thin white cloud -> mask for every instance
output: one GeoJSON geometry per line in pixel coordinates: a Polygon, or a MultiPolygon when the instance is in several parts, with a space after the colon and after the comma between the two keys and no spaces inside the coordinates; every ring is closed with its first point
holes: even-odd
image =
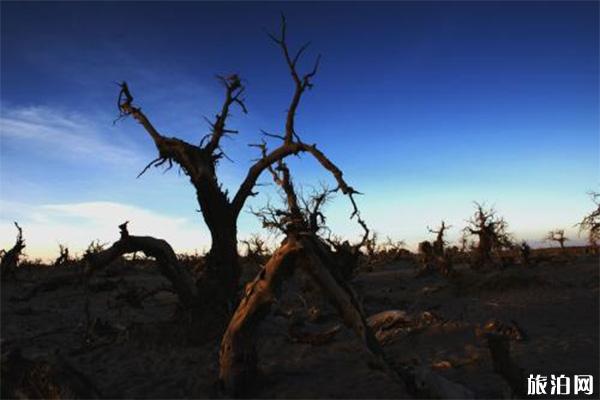
{"type": "Polygon", "coordinates": [[[26,143],[28,149],[36,150],[50,157],[54,156],[61,159],[70,157],[80,160],[100,161],[121,165],[139,161],[139,156],[133,151],[124,147],[123,141],[115,139],[109,141],[108,132],[102,132],[97,124],[81,115],[74,113],[68,113],[42,106],[32,106],[34,107],[10,108],[3,108],[0,117],[0,138],[5,145],[8,141],[14,141],[20,144],[26,143]]]}
{"type": "Polygon", "coordinates": [[[18,221],[23,228],[27,247],[26,252],[29,257],[49,260],[56,256],[59,243],[68,245],[71,251],[81,254],[92,240],[98,239],[105,243],[111,243],[119,238],[118,225],[127,220],[131,221],[129,227],[132,235],[152,236],[167,240],[177,252],[189,252],[205,250],[209,244],[209,238],[200,221],[194,221],[184,218],[177,218],[130,205],[111,202],[90,202],[67,204],[52,204],[36,206],[3,202],[0,220],[0,247],[6,249],[13,245],[16,231],[12,221],[5,217],[9,215],[18,215],[23,218],[18,221]]]}

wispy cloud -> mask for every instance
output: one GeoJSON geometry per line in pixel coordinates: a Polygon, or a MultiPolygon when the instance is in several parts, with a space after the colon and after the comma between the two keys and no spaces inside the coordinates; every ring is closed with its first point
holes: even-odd
{"type": "Polygon", "coordinates": [[[125,147],[123,141],[119,140],[110,141],[107,132],[102,131],[97,124],[81,115],[74,113],[70,113],[42,106],[31,106],[33,107],[9,108],[3,108],[0,117],[0,138],[5,145],[11,140],[21,144],[26,143],[28,149],[44,152],[45,156],[55,156],[61,159],[70,158],[91,160],[119,164],[137,162],[139,156],[133,151],[125,147]]]}
{"type": "Polygon", "coordinates": [[[186,252],[206,249],[210,242],[207,231],[203,229],[201,221],[195,221],[185,218],[177,218],[131,205],[112,202],[87,202],[67,204],[51,204],[35,206],[9,202],[0,203],[2,211],[0,218],[0,247],[7,248],[13,245],[16,232],[11,220],[7,216],[21,216],[19,223],[23,228],[27,246],[26,252],[30,257],[48,259],[55,257],[59,243],[67,244],[73,252],[81,253],[92,240],[98,239],[102,242],[111,243],[118,239],[118,225],[128,220],[131,234],[153,236],[167,240],[174,248],[176,252],[186,252]]]}

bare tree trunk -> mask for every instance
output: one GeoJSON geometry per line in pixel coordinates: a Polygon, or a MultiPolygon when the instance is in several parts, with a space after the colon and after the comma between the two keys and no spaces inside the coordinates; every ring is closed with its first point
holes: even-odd
{"type": "Polygon", "coordinates": [[[478,233],[479,242],[477,246],[474,251],[474,259],[471,268],[478,269],[486,266],[492,264],[492,255],[491,257],[492,249],[492,245],[491,240],[484,231],[483,233],[478,233]]]}
{"type": "Polygon", "coordinates": [[[237,299],[238,285],[240,274],[239,258],[237,244],[237,224],[235,220],[224,216],[219,223],[215,223],[207,224],[211,233],[211,248],[207,256],[207,265],[209,278],[216,280],[220,288],[218,296],[225,303],[233,304],[237,299]]]}
{"type": "Polygon", "coordinates": [[[313,277],[343,318],[345,324],[353,330],[369,350],[383,361],[383,351],[368,326],[362,310],[351,289],[343,282],[338,281],[332,273],[336,269],[315,245],[312,237],[297,239],[289,235],[285,244],[278,249],[252,283],[247,286],[244,297],[236,310],[222,339],[220,351],[220,368],[219,377],[221,388],[226,395],[236,397],[247,394],[257,377],[256,331],[263,318],[268,314],[271,304],[275,300],[283,279],[292,272],[295,267],[303,268],[313,277]]]}
{"type": "Polygon", "coordinates": [[[268,313],[284,276],[288,274],[295,264],[295,258],[301,246],[296,240],[290,239],[276,251],[252,283],[248,284],[245,291],[245,295],[232,317],[222,339],[219,358],[220,364],[219,380],[225,393],[228,395],[237,397],[247,392],[255,381],[257,376],[257,357],[255,344],[256,340],[255,336],[257,328],[261,321],[268,313]]]}
{"type": "MultiPolygon", "coordinates": [[[[135,103],[127,83],[121,83],[117,104],[120,113],[119,118],[130,116],[142,125],[154,143],[158,152],[158,157],[150,162],[141,172],[138,177],[145,173],[152,166],[157,167],[167,165],[168,170],[175,162],[189,178],[196,191],[198,203],[204,219],[211,233],[212,243],[208,261],[207,278],[211,284],[218,283],[221,287],[216,300],[231,304],[235,302],[240,271],[237,250],[237,218],[249,197],[255,195],[254,189],[258,179],[262,173],[276,163],[292,155],[307,153],[311,155],[328,171],[333,175],[338,184],[338,190],[347,195],[358,193],[344,181],[342,172],[316,145],[302,142],[295,129],[295,114],[304,92],[314,86],[312,81],[318,70],[320,55],[316,60],[312,70],[304,74],[299,73],[296,66],[307,46],[302,47],[293,55],[287,46],[285,18],[282,18],[281,33],[279,37],[269,35],[281,49],[294,83],[294,92],[287,112],[284,136],[274,135],[265,132],[265,136],[282,140],[282,144],[268,152],[266,142],[257,146],[263,149],[262,157],[255,161],[231,198],[218,179],[216,167],[222,158],[227,157],[222,149],[221,142],[223,137],[238,133],[227,125],[233,106],[237,106],[247,114],[244,97],[245,88],[239,76],[235,74],[226,77],[218,76],[225,89],[225,97],[220,110],[213,120],[209,122],[212,131],[200,140],[200,144],[192,144],[178,138],[163,136],[150,120],[135,103]]],[[[353,200],[354,210],[353,216],[358,216],[358,211],[353,200]]]]}
{"type": "Polygon", "coordinates": [[[379,343],[370,329],[367,324],[363,309],[351,287],[342,279],[336,277],[336,273],[337,269],[329,252],[324,252],[317,240],[313,237],[303,240],[303,244],[307,251],[307,258],[303,260],[302,266],[317,282],[320,287],[325,293],[329,300],[335,307],[347,326],[355,331],[357,335],[370,352],[379,357],[383,357],[383,352],[379,343]]]}
{"type": "Polygon", "coordinates": [[[0,265],[0,270],[1,278],[4,279],[15,275],[16,270],[22,251],[25,247],[25,245],[22,232],[22,228],[15,221],[14,223],[18,231],[18,232],[15,244],[12,248],[7,251],[3,251],[2,258],[0,265]]]}

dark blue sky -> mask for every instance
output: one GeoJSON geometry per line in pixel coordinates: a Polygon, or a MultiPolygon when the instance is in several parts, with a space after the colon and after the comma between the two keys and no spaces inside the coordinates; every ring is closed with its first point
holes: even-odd
{"type": "MultiPolygon", "coordinates": [[[[262,29],[278,30],[280,12],[287,14],[291,46],[313,41],[303,65],[308,68],[318,52],[324,57],[313,90],[306,95],[298,114],[297,128],[304,141],[317,142],[346,173],[350,181],[366,195],[361,200],[366,218],[376,230],[399,239],[415,240],[426,236],[425,226],[445,217],[459,227],[471,212],[471,200],[488,201],[505,214],[517,236],[536,239],[547,229],[572,226],[590,206],[584,193],[598,185],[598,123],[598,2],[488,2],[282,3],[2,2],[1,74],[2,126],[2,225],[16,213],[49,205],[110,202],[181,220],[203,233],[201,223],[197,220],[192,189],[175,171],[163,176],[156,170],[136,182],[135,175],[154,155],[153,146],[133,120],[114,125],[117,89],[113,81],[127,80],[137,101],[164,134],[176,135],[195,143],[208,129],[201,116],[215,114],[221,101],[221,89],[213,78],[216,73],[237,72],[247,81],[249,116],[236,111],[231,122],[242,133],[224,147],[235,162],[222,164],[223,181],[234,190],[256,152],[245,145],[259,139],[259,130],[280,131],[292,88],[282,57],[262,29]],[[16,184],[21,190],[6,190],[16,184]]],[[[302,182],[315,184],[326,177],[313,161],[306,159],[293,165],[302,182]]],[[[344,226],[347,210],[341,201],[330,208],[334,225],[344,234],[353,230],[344,226]]],[[[259,229],[251,216],[242,217],[242,233],[259,229]]]]}

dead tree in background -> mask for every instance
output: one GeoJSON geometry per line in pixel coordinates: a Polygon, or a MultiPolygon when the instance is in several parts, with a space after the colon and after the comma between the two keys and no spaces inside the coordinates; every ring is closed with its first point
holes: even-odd
{"type": "Polygon", "coordinates": [[[436,256],[443,257],[444,255],[444,250],[446,242],[444,238],[445,231],[452,226],[446,226],[444,221],[442,219],[440,227],[438,230],[433,230],[427,226],[427,228],[430,233],[436,234],[436,240],[432,244],[434,253],[436,256]]]}
{"type": "Polygon", "coordinates": [[[428,227],[427,228],[430,233],[436,234],[436,240],[432,242],[426,241],[420,242],[418,246],[418,256],[421,267],[417,275],[427,274],[435,271],[436,270],[444,276],[451,274],[453,260],[454,256],[454,252],[448,252],[445,248],[446,241],[444,239],[444,233],[452,226],[446,226],[444,221],[442,221],[439,230],[434,230],[428,227]]]}
{"type": "Polygon", "coordinates": [[[546,237],[545,236],[545,240],[550,241],[554,241],[558,243],[559,243],[561,250],[565,250],[564,243],[564,242],[569,240],[565,235],[564,229],[557,229],[555,230],[549,231],[546,237]]]}
{"type": "Polygon", "coordinates": [[[394,241],[391,237],[387,236],[385,240],[382,244],[377,246],[376,249],[377,262],[380,263],[385,264],[397,261],[402,257],[410,253],[406,248],[405,250],[406,243],[401,240],[394,241]]]}
{"type": "Polygon", "coordinates": [[[504,219],[498,216],[493,208],[486,209],[480,204],[475,201],[476,210],[473,216],[467,222],[468,225],[464,228],[464,232],[470,235],[477,236],[478,242],[474,250],[472,267],[476,269],[488,264],[493,264],[493,258],[492,256],[494,252],[501,252],[503,249],[512,247],[510,237],[506,230],[508,225],[504,219]]]}
{"type": "Polygon", "coordinates": [[[10,276],[14,276],[22,251],[25,247],[25,243],[23,237],[22,229],[17,222],[13,222],[18,231],[15,244],[12,248],[8,250],[3,252],[2,259],[0,265],[1,277],[4,279],[10,276]]]}
{"type": "MultiPolygon", "coordinates": [[[[274,180],[281,188],[285,196],[286,210],[264,209],[262,220],[264,226],[281,230],[285,235],[285,239],[252,283],[247,284],[245,294],[233,315],[221,342],[219,380],[225,393],[230,396],[238,396],[247,395],[250,388],[256,382],[257,372],[256,332],[261,321],[268,313],[272,303],[276,300],[283,280],[297,268],[305,270],[317,283],[340,314],[346,325],[352,328],[367,348],[383,362],[383,351],[368,326],[362,308],[353,291],[340,272],[339,260],[325,241],[315,233],[319,230],[311,224],[311,212],[303,212],[295,192],[288,167],[280,160],[276,168],[268,167],[274,180]]],[[[358,247],[362,246],[368,236],[368,230],[359,216],[359,221],[366,233],[358,247]]],[[[353,215],[357,215],[358,211],[351,194],[348,194],[355,210],[353,215]]]]}
{"type": "Polygon", "coordinates": [[[105,248],[107,244],[105,243],[101,243],[99,239],[95,240],[92,240],[86,249],[84,253],[83,258],[88,257],[101,251],[105,248]]]}
{"type": "Polygon", "coordinates": [[[377,232],[373,232],[367,239],[367,240],[365,244],[365,248],[367,255],[370,260],[373,260],[379,248],[378,239],[378,234],[377,232]]]}
{"type": "Polygon", "coordinates": [[[258,178],[268,167],[289,156],[304,153],[310,154],[327,170],[333,174],[338,185],[335,190],[347,194],[355,193],[354,189],[347,184],[342,177],[342,172],[317,148],[316,144],[307,144],[301,140],[295,129],[295,116],[303,94],[314,85],[312,80],[317,73],[320,57],[317,58],[312,70],[304,74],[298,72],[298,63],[308,45],[304,45],[295,53],[290,52],[286,39],[286,20],[282,17],[280,36],[269,35],[281,50],[294,84],[294,91],[286,116],[284,133],[280,135],[264,133],[266,137],[282,140],[279,146],[267,152],[251,166],[235,194],[231,196],[223,187],[218,178],[217,167],[220,160],[226,156],[220,143],[224,136],[238,133],[227,126],[227,121],[233,106],[238,106],[245,114],[247,111],[243,96],[245,88],[239,76],[235,74],[218,78],[225,89],[225,98],[220,111],[210,122],[211,132],[200,140],[199,146],[180,139],[165,136],[159,132],[140,108],[134,104],[134,99],[126,82],[122,82],[118,102],[121,117],[131,116],[143,126],[156,146],[158,157],[147,165],[142,171],[140,175],[152,166],[158,167],[166,164],[169,169],[175,161],[189,178],[196,191],[196,196],[202,215],[211,235],[211,247],[207,257],[207,279],[217,283],[219,290],[215,293],[223,301],[231,303],[235,301],[240,273],[237,245],[237,219],[248,197],[256,195],[255,186],[258,178]]]}
{"type": "Polygon", "coordinates": [[[69,251],[68,247],[64,246],[61,244],[59,244],[59,255],[52,265],[56,267],[63,265],[69,262],[70,258],[69,257],[69,251]]]}
{"type": "Polygon", "coordinates": [[[600,241],[600,193],[594,192],[590,192],[589,194],[592,200],[596,206],[596,209],[591,212],[583,218],[581,222],[575,226],[579,226],[580,233],[584,231],[588,231],[588,243],[596,252],[598,248],[598,241],[600,241]]]}
{"type": "Polygon", "coordinates": [[[257,264],[262,265],[269,253],[264,240],[257,234],[252,234],[247,240],[241,240],[242,244],[246,246],[246,252],[245,256],[249,261],[257,264]]]}

